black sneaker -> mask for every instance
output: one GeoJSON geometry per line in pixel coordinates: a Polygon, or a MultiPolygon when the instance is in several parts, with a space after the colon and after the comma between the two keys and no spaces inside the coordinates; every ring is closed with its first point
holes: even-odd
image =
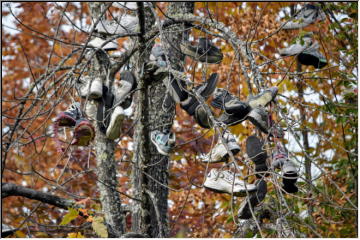
{"type": "Polygon", "coordinates": [[[246,199],[242,202],[238,212],[238,218],[241,219],[248,219],[252,218],[251,210],[251,208],[254,213],[254,208],[261,202],[263,201],[267,193],[267,183],[263,180],[258,180],[256,183],[257,191],[253,193],[250,193],[250,195],[246,197],[246,199]]]}
{"type": "Polygon", "coordinates": [[[245,120],[246,120],[247,115],[251,112],[251,107],[245,102],[239,101],[241,100],[234,96],[226,90],[221,88],[219,88],[215,91],[214,95],[214,99],[212,100],[211,105],[216,108],[224,110],[224,112],[218,119],[218,121],[220,121],[230,126],[232,126],[240,123],[245,120]]]}
{"type": "Polygon", "coordinates": [[[189,43],[181,44],[180,46],[182,53],[189,56],[195,60],[197,61],[211,63],[219,63],[221,62],[223,58],[223,54],[222,54],[220,49],[213,45],[209,39],[205,38],[199,38],[199,44],[193,45],[189,43]]]}
{"type": "Polygon", "coordinates": [[[82,113],[80,107],[80,103],[76,102],[72,104],[71,104],[69,108],[63,112],[62,112],[57,116],[55,121],[59,127],[73,127],[76,125],[76,121],[82,116],[82,113]]]}
{"type": "MultiPolygon", "coordinates": [[[[218,79],[218,75],[214,72],[209,78],[206,83],[201,84],[201,85],[194,88],[194,91],[203,97],[205,101],[211,96],[214,91],[215,90],[218,79]]],[[[200,103],[193,94],[188,94],[188,98],[183,101],[181,101],[180,105],[189,115],[194,116],[196,108],[200,105],[200,103]]]]}
{"type": "Polygon", "coordinates": [[[282,174],[283,188],[287,193],[294,193],[298,192],[298,187],[295,185],[297,181],[298,177],[298,171],[295,165],[292,161],[289,160],[287,152],[284,150],[280,144],[277,144],[277,150],[273,153],[273,157],[274,161],[272,164],[272,168],[275,169],[281,169],[282,174]]]}
{"type": "MultiPolygon", "coordinates": [[[[246,151],[248,156],[255,164],[255,171],[258,172],[263,172],[261,173],[257,173],[256,176],[257,178],[261,178],[268,169],[267,162],[266,164],[267,154],[265,150],[263,150],[263,142],[260,141],[255,135],[248,137],[246,141],[246,151]]],[[[266,177],[269,174],[265,174],[266,177]]]]}
{"type": "Polygon", "coordinates": [[[325,57],[323,56],[319,50],[319,46],[317,42],[310,47],[306,49],[297,56],[298,59],[301,64],[306,65],[311,65],[318,69],[320,69],[326,66],[327,65],[327,61],[325,57]]]}

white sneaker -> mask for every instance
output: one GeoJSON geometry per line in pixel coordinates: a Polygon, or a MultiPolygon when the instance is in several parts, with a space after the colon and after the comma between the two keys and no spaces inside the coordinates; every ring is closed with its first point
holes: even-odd
{"type": "Polygon", "coordinates": [[[280,49],[278,51],[281,56],[288,56],[297,55],[304,51],[306,49],[311,47],[312,48],[317,46],[313,44],[312,35],[312,33],[306,33],[301,39],[297,39],[295,44],[293,44],[286,48],[280,49]]]}
{"type": "MultiPolygon", "coordinates": [[[[113,5],[115,7],[128,10],[137,10],[137,3],[135,2],[113,2],[112,6],[113,5]]],[[[142,2],[144,3],[144,7],[150,7],[151,5],[151,3],[149,2],[142,2]]]]}
{"type": "Polygon", "coordinates": [[[295,17],[294,19],[286,23],[283,27],[283,29],[287,30],[292,29],[296,29],[303,28],[313,23],[318,20],[322,21],[326,19],[326,15],[325,14],[320,8],[320,7],[310,4],[306,4],[295,17]]]}
{"type": "Polygon", "coordinates": [[[215,169],[211,169],[208,175],[204,184],[204,188],[205,187],[215,192],[232,194],[232,191],[234,196],[246,196],[248,191],[249,192],[253,192],[257,190],[257,187],[253,184],[246,183],[245,181],[238,179],[235,174],[235,180],[234,177],[234,173],[233,173],[229,171],[228,170],[219,172],[219,171],[215,169]]]}
{"type": "Polygon", "coordinates": [[[82,76],[81,79],[80,93],[81,97],[86,98],[88,95],[88,99],[97,99],[102,97],[103,87],[103,83],[100,77],[97,77],[93,79],[89,76],[82,76]],[[90,82],[91,84],[90,89],[89,86],[90,82]]]}
{"type": "Polygon", "coordinates": [[[137,27],[138,25],[138,17],[130,15],[124,15],[117,21],[113,20],[109,21],[109,20],[100,21],[97,25],[95,29],[97,32],[107,34],[113,35],[122,34],[133,33],[137,27]]]}
{"type": "Polygon", "coordinates": [[[114,140],[120,136],[120,132],[121,124],[124,118],[124,111],[122,107],[118,106],[114,109],[114,110],[111,116],[110,122],[106,132],[106,137],[109,139],[114,140]]]}
{"type": "Polygon", "coordinates": [[[115,104],[121,103],[128,97],[132,97],[128,95],[136,86],[136,80],[133,74],[129,71],[123,71],[125,72],[121,72],[120,76],[121,78],[120,85],[119,87],[115,85],[114,87],[115,89],[115,104]]]}
{"type": "Polygon", "coordinates": [[[88,119],[91,120],[96,120],[97,110],[97,106],[94,100],[90,100],[86,103],[85,108],[85,113],[88,119]]]}
{"type": "Polygon", "coordinates": [[[118,50],[118,46],[117,42],[111,41],[105,44],[105,45],[103,44],[107,41],[106,40],[96,37],[88,43],[88,46],[102,49],[106,51],[118,50]]]}
{"type": "MultiPolygon", "coordinates": [[[[229,156],[224,144],[222,143],[221,139],[219,139],[217,144],[210,151],[205,157],[204,155],[202,162],[205,163],[209,162],[210,163],[226,162],[228,160],[229,156]]],[[[223,135],[226,144],[230,151],[232,151],[233,155],[237,154],[240,150],[240,146],[237,143],[235,137],[231,133],[226,131],[223,135]]]]}

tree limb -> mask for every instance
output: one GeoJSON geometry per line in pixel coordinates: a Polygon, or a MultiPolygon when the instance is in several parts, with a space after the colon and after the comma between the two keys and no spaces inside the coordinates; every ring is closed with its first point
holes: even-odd
{"type": "Polygon", "coordinates": [[[20,196],[40,201],[63,209],[67,209],[70,207],[74,206],[75,202],[74,200],[66,199],[67,198],[62,198],[52,194],[39,191],[29,188],[21,186],[11,183],[3,183],[2,186],[2,193],[1,198],[5,198],[11,196],[20,196]]]}

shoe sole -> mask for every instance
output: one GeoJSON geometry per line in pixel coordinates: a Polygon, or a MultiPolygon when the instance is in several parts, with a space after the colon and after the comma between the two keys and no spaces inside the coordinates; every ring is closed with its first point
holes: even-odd
{"type": "Polygon", "coordinates": [[[60,114],[55,121],[56,121],[59,127],[74,127],[76,123],[76,120],[70,116],[62,112],[61,114],[60,112],[60,114]]]}
{"type": "MultiPolygon", "coordinates": [[[[231,193],[225,191],[214,189],[210,187],[205,186],[203,186],[207,189],[213,192],[223,194],[223,193],[231,195],[231,193]]],[[[233,192],[233,196],[239,197],[243,197],[247,196],[246,190],[245,192],[233,192]]],[[[254,192],[257,190],[255,189],[256,190],[250,191],[248,189],[248,193],[254,192]]]]}
{"type": "Polygon", "coordinates": [[[246,151],[248,156],[254,163],[255,164],[255,168],[263,167],[264,164],[267,167],[263,169],[267,172],[268,168],[266,165],[267,153],[262,149],[263,145],[261,141],[255,136],[251,136],[247,138],[246,143],[246,151]]]}
{"type": "Polygon", "coordinates": [[[108,128],[109,132],[107,130],[106,134],[107,138],[111,140],[113,140],[117,139],[120,135],[121,124],[124,119],[124,115],[122,114],[118,114],[114,120],[115,121],[111,121],[108,128]],[[111,128],[111,132],[110,130],[111,128]]]}

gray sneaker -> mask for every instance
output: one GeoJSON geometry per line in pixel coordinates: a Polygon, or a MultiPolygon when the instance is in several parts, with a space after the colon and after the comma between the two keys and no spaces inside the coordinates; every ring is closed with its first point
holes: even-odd
{"type": "Polygon", "coordinates": [[[251,110],[247,117],[247,121],[248,120],[259,129],[263,132],[267,134],[269,129],[269,124],[268,113],[264,108],[260,107],[256,107],[251,110]]]}
{"type": "Polygon", "coordinates": [[[189,43],[184,43],[180,44],[180,46],[182,53],[189,56],[195,60],[197,61],[211,63],[219,63],[222,61],[223,57],[221,50],[214,45],[212,43],[209,39],[205,38],[199,38],[199,42],[200,43],[193,45],[189,43]]]}
{"type": "MultiPolygon", "coordinates": [[[[229,157],[229,154],[221,140],[222,139],[218,139],[218,143],[212,148],[208,154],[204,156],[202,162],[205,163],[210,163],[227,162],[229,157]]],[[[223,136],[225,143],[230,151],[235,155],[239,152],[240,152],[240,147],[237,143],[234,135],[227,131],[224,131],[223,136]]]]}
{"type": "Polygon", "coordinates": [[[158,67],[165,67],[167,66],[165,52],[160,44],[155,44],[152,49],[151,51],[150,58],[149,56],[150,61],[155,61],[158,67]]]}
{"type": "Polygon", "coordinates": [[[171,132],[165,134],[159,131],[159,130],[155,130],[151,132],[151,139],[152,143],[156,146],[158,152],[163,155],[168,156],[170,152],[175,144],[175,134],[174,134],[171,132]]]}
{"type": "Polygon", "coordinates": [[[219,170],[212,168],[208,174],[204,183],[204,187],[212,191],[219,193],[225,193],[229,194],[233,193],[234,196],[242,197],[247,195],[247,193],[251,193],[256,191],[258,189],[257,188],[254,184],[250,184],[245,181],[239,179],[236,174],[227,170],[223,171],[217,171],[219,170]]]}
{"type": "Polygon", "coordinates": [[[301,38],[298,38],[295,43],[286,48],[280,49],[279,50],[279,54],[282,56],[290,56],[297,55],[304,51],[306,49],[313,45],[313,41],[312,36],[314,35],[310,32],[306,34],[301,38]]]}
{"type": "Polygon", "coordinates": [[[286,23],[282,28],[286,30],[303,28],[313,23],[318,20],[322,21],[326,19],[326,16],[324,12],[318,6],[311,4],[306,4],[295,17],[294,19],[286,23]]]}
{"type": "Polygon", "coordinates": [[[125,117],[123,108],[120,106],[116,106],[111,116],[109,125],[106,131],[106,137],[111,140],[115,140],[115,139],[119,138],[120,134],[121,127],[123,120],[125,117]]]}
{"type": "Polygon", "coordinates": [[[297,181],[298,175],[298,171],[295,165],[292,161],[289,160],[287,152],[283,149],[280,143],[278,143],[277,146],[277,150],[273,153],[273,157],[274,161],[271,165],[273,169],[281,169],[283,182],[283,189],[288,193],[294,193],[298,192],[298,188],[295,184],[297,181]]]}
{"type": "Polygon", "coordinates": [[[255,96],[250,95],[247,101],[251,108],[259,107],[264,107],[274,100],[277,94],[278,90],[278,88],[276,87],[272,87],[267,89],[255,96]]]}

